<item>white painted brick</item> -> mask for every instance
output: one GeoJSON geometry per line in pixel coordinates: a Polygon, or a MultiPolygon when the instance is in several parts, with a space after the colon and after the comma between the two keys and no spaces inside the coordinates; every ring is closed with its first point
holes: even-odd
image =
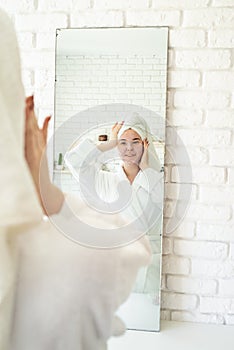
{"type": "Polygon", "coordinates": [[[210,152],[210,163],[211,165],[222,166],[234,166],[234,156],[233,147],[229,147],[231,148],[213,149],[211,149],[210,152]]]}
{"type": "Polygon", "coordinates": [[[212,2],[212,6],[214,7],[218,6],[216,7],[232,7],[233,9],[233,0],[213,0],[212,2]]]}
{"type": "MultiPolygon", "coordinates": [[[[204,148],[195,147],[191,147],[187,148],[186,146],[186,150],[190,159],[190,162],[194,165],[192,166],[204,165],[208,164],[208,158],[209,160],[208,151],[204,148]]],[[[178,163],[182,165],[183,165],[183,164],[181,159],[181,163],[178,163]]],[[[188,164],[189,163],[185,164],[184,165],[188,165],[188,164]]],[[[180,161],[180,158],[179,159],[180,161]]]]}
{"type": "Polygon", "coordinates": [[[223,298],[205,297],[201,297],[200,300],[200,311],[206,313],[233,313],[234,311],[234,299],[223,298]]]}
{"type": "Polygon", "coordinates": [[[190,8],[194,8],[207,7],[209,3],[209,0],[196,0],[192,1],[184,0],[152,0],[152,7],[155,8],[164,8],[168,9],[172,8],[179,9],[190,8]]]}
{"type": "Polygon", "coordinates": [[[35,73],[35,88],[38,89],[49,89],[53,88],[54,83],[55,79],[53,70],[37,69],[35,73]]]}
{"type": "Polygon", "coordinates": [[[32,94],[34,91],[34,75],[32,71],[26,69],[22,71],[22,78],[24,86],[25,91],[25,95],[27,96],[32,95],[32,94]]]}
{"type": "Polygon", "coordinates": [[[179,184],[169,183],[165,185],[164,190],[164,198],[168,199],[177,200],[183,200],[187,198],[187,193],[190,193],[191,191],[191,198],[195,199],[197,194],[197,188],[195,185],[185,184],[179,184]]]}
{"type": "Polygon", "coordinates": [[[71,14],[71,26],[74,27],[76,26],[81,27],[109,27],[107,26],[114,27],[119,27],[123,26],[123,16],[121,12],[119,11],[113,11],[109,10],[111,11],[87,11],[79,12],[79,14],[71,14]]]}
{"type": "Polygon", "coordinates": [[[234,278],[231,278],[226,280],[224,279],[220,279],[219,282],[219,295],[224,296],[233,297],[234,293],[234,278]]]}
{"type": "Polygon", "coordinates": [[[185,293],[190,293],[206,295],[211,295],[216,294],[217,288],[217,281],[209,279],[201,279],[193,278],[193,276],[188,277],[176,276],[168,276],[167,279],[167,288],[172,291],[176,292],[185,293]]]}
{"type": "Polygon", "coordinates": [[[186,295],[175,293],[170,293],[163,291],[162,294],[161,307],[173,310],[173,309],[184,310],[193,310],[196,308],[198,301],[197,296],[193,295],[186,295]]]}
{"type": "Polygon", "coordinates": [[[165,255],[167,256],[163,256],[162,263],[162,270],[165,275],[165,273],[176,274],[188,274],[190,269],[190,262],[188,258],[184,258],[180,257],[165,255]]]}
{"type": "Polygon", "coordinates": [[[231,64],[231,56],[230,51],[226,50],[218,50],[206,49],[208,50],[202,49],[204,50],[195,50],[197,51],[189,50],[183,50],[174,52],[176,53],[175,61],[176,67],[182,68],[187,69],[185,68],[192,69],[222,69],[229,68],[231,64]]]}
{"type": "Polygon", "coordinates": [[[234,325],[234,315],[226,315],[225,318],[225,324],[230,325],[234,325]]]}
{"type": "Polygon", "coordinates": [[[229,170],[228,168],[228,183],[232,185],[234,185],[234,168],[230,168],[229,170]]]}
{"type": "MultiPolygon", "coordinates": [[[[231,244],[230,247],[230,257],[233,261],[234,259],[234,244],[231,244]]],[[[234,232],[233,233],[234,235],[234,232]]]]}
{"type": "Polygon", "coordinates": [[[174,242],[174,250],[175,254],[185,256],[198,257],[212,259],[222,259],[226,257],[227,257],[228,247],[226,243],[199,241],[201,242],[195,241],[190,241],[186,240],[176,239],[174,242]]]}
{"type": "Polygon", "coordinates": [[[222,225],[201,223],[199,222],[197,225],[196,233],[196,237],[199,239],[204,240],[206,239],[212,241],[219,241],[234,242],[234,224],[229,222],[223,223],[222,225]]]}
{"type": "Polygon", "coordinates": [[[194,317],[193,312],[185,311],[174,311],[172,310],[171,314],[171,318],[169,318],[173,321],[190,322],[195,322],[195,315],[194,317]]]}
{"type": "Polygon", "coordinates": [[[166,277],[167,276],[163,275],[161,277],[161,289],[165,289],[166,287],[166,277]]]}
{"type": "Polygon", "coordinates": [[[56,40],[56,32],[52,32],[54,33],[38,33],[36,37],[36,45],[37,49],[46,49],[55,50],[56,40]]]}
{"type": "MultiPolygon", "coordinates": [[[[68,11],[68,12],[72,10],[72,0],[65,0],[67,1],[61,0],[39,0],[38,3],[38,11],[43,12],[59,12],[64,11],[64,12],[68,11]]],[[[79,0],[77,1],[80,2],[79,0]]]]}
{"type": "Polygon", "coordinates": [[[214,72],[205,72],[203,75],[203,84],[206,89],[223,90],[228,90],[233,91],[234,89],[234,72],[230,71],[226,71],[220,72],[222,71],[218,71],[214,72]]]}
{"type": "Polygon", "coordinates": [[[231,142],[231,131],[225,130],[200,129],[182,129],[178,130],[178,135],[180,139],[178,142],[180,144],[182,139],[182,142],[186,145],[198,146],[202,145],[204,147],[210,145],[218,146],[223,145],[229,145],[231,142]]]}
{"type": "Polygon", "coordinates": [[[176,141],[176,137],[177,137],[175,128],[171,127],[166,127],[166,133],[167,145],[175,145],[176,141]]]}
{"type": "Polygon", "coordinates": [[[228,186],[221,186],[217,187],[209,186],[200,186],[199,189],[199,196],[200,200],[204,203],[228,203],[232,204],[233,203],[234,195],[234,187],[228,186]]]}
{"type": "Polygon", "coordinates": [[[218,30],[213,30],[209,32],[208,39],[208,45],[209,47],[218,48],[233,48],[234,46],[234,41],[233,30],[229,29],[216,29],[218,30]]]}
{"type": "Polygon", "coordinates": [[[25,70],[27,69],[23,70],[22,71],[22,78],[24,86],[31,87],[33,86],[34,82],[34,76],[33,71],[29,70],[25,70]]]}
{"type": "Polygon", "coordinates": [[[32,33],[27,32],[23,33],[18,33],[17,37],[19,46],[21,50],[26,49],[32,49],[35,45],[35,40],[34,36],[36,36],[32,33]]]}
{"type": "Polygon", "coordinates": [[[170,166],[166,166],[164,169],[164,183],[168,183],[170,180],[170,170],[171,172],[170,166]]]}
{"type": "Polygon", "coordinates": [[[174,228],[172,232],[170,231],[169,233],[167,230],[167,225],[170,225],[170,219],[168,220],[169,219],[165,220],[164,218],[164,232],[166,235],[170,235],[174,237],[190,238],[194,237],[195,228],[195,224],[192,222],[181,221],[176,228],[174,228]]]}
{"type": "Polygon", "coordinates": [[[172,168],[171,177],[172,182],[193,183],[202,183],[207,184],[205,183],[221,184],[225,182],[225,172],[223,168],[215,167],[193,167],[192,169],[188,167],[183,167],[179,166],[181,167],[174,167],[172,168]],[[191,172],[192,170],[192,175],[191,176],[191,172]]]}
{"type": "Polygon", "coordinates": [[[211,109],[216,109],[220,108],[221,109],[228,107],[228,106],[230,102],[230,94],[227,92],[205,91],[200,91],[202,90],[198,91],[179,91],[175,92],[174,97],[174,106],[177,108],[200,109],[198,108],[211,109]]]}
{"type": "Polygon", "coordinates": [[[169,46],[173,48],[175,47],[188,48],[200,48],[205,46],[206,44],[206,38],[205,31],[201,30],[191,29],[173,29],[169,31],[169,46]]]}
{"type": "Polygon", "coordinates": [[[168,74],[168,87],[170,88],[174,88],[193,87],[198,87],[200,84],[200,73],[197,71],[169,71],[168,74]]]}
{"type": "Polygon", "coordinates": [[[31,0],[20,0],[22,1],[14,0],[0,0],[0,5],[7,13],[12,14],[22,13],[29,12],[33,12],[35,9],[35,1],[31,0]]]}
{"type": "Polygon", "coordinates": [[[67,20],[67,15],[63,14],[31,14],[29,15],[20,15],[16,16],[16,20],[15,23],[17,30],[21,31],[42,32],[47,32],[54,31],[55,33],[56,28],[66,28],[68,23],[67,20]]]}
{"type": "MultiPolygon", "coordinates": [[[[198,220],[207,222],[209,221],[213,222],[217,221],[222,222],[227,220],[230,219],[231,213],[230,209],[228,206],[214,205],[208,205],[200,203],[193,203],[191,204],[190,204],[186,213],[185,216],[188,219],[198,220]]],[[[185,214],[184,213],[184,205],[181,203],[179,203],[178,208],[178,214],[176,214],[180,217],[185,214]]]]}
{"type": "Polygon", "coordinates": [[[217,261],[212,261],[197,259],[192,259],[191,271],[192,275],[196,275],[203,276],[206,278],[233,278],[234,276],[234,261],[232,262],[226,260],[221,262],[221,261],[215,262],[217,261]]]}
{"type": "Polygon", "coordinates": [[[165,26],[178,26],[180,21],[180,12],[171,10],[172,11],[154,11],[150,10],[148,11],[126,11],[126,25],[135,26],[158,26],[156,25],[165,26]]]}
{"type": "Polygon", "coordinates": [[[213,110],[208,110],[206,114],[206,119],[205,117],[206,125],[215,128],[219,127],[220,128],[227,128],[232,129],[234,128],[234,124],[233,111],[231,110],[217,110],[219,111],[213,110]]]}
{"type": "Polygon", "coordinates": [[[76,11],[84,10],[89,8],[92,7],[92,0],[72,0],[72,13],[74,13],[76,11]]]}
{"type": "Polygon", "coordinates": [[[233,11],[233,9],[225,8],[211,8],[207,9],[191,10],[186,11],[185,9],[183,16],[183,26],[188,27],[201,27],[205,28],[220,27],[228,27],[233,28],[234,24],[233,11]]]}
{"type": "Polygon", "coordinates": [[[45,69],[47,68],[54,69],[54,53],[52,52],[46,52],[32,51],[29,51],[21,53],[22,65],[27,69],[31,69],[40,68],[45,69]]]}
{"type": "Polygon", "coordinates": [[[172,90],[168,90],[167,93],[167,98],[166,96],[167,100],[167,104],[166,105],[168,109],[170,109],[174,108],[173,103],[174,96],[174,92],[172,90]]]}
{"type": "MultiPolygon", "coordinates": [[[[187,110],[179,109],[175,109],[173,110],[168,110],[168,118],[167,122],[175,126],[196,126],[202,124],[203,120],[203,114],[201,110],[194,110],[190,109],[189,111],[187,110]]],[[[220,115],[220,110],[219,113],[220,115]]]]}
{"type": "MultiPolygon", "coordinates": [[[[177,202],[175,207],[174,205],[174,210],[170,218],[169,220],[168,218],[164,231],[165,234],[169,235],[171,234],[176,236],[178,232],[178,237],[180,233],[177,228],[181,228],[181,223],[182,225],[185,219],[185,215],[187,208],[188,202],[183,201],[184,207],[183,213],[179,216],[176,214],[178,205],[177,202]]],[[[188,238],[191,233],[192,236],[193,232],[192,230],[189,234],[189,232],[185,233],[181,233],[181,236],[186,237],[186,234],[188,238]]]]}
{"type": "Polygon", "coordinates": [[[174,50],[173,50],[169,48],[168,49],[168,68],[170,68],[174,66],[175,56],[174,50]]]}
{"type": "Polygon", "coordinates": [[[223,317],[219,315],[209,314],[204,315],[196,311],[191,312],[181,311],[172,311],[171,318],[171,320],[177,321],[188,322],[209,323],[207,324],[222,324],[225,322],[224,321],[223,317]]]}
{"type": "Polygon", "coordinates": [[[165,218],[169,218],[173,216],[175,208],[176,203],[174,202],[176,201],[172,201],[166,200],[164,204],[164,216],[165,218]]]}
{"type": "Polygon", "coordinates": [[[163,240],[163,244],[162,251],[164,255],[166,255],[171,254],[172,250],[172,239],[170,238],[165,237],[163,240]]]}
{"type": "Polygon", "coordinates": [[[163,320],[168,320],[172,319],[170,317],[171,313],[170,310],[160,310],[160,319],[163,320]]]}
{"type": "Polygon", "coordinates": [[[119,1],[113,0],[94,0],[94,8],[106,9],[126,9],[124,8],[131,9],[139,8],[141,9],[148,8],[149,4],[148,0],[117,0],[119,1]]]}

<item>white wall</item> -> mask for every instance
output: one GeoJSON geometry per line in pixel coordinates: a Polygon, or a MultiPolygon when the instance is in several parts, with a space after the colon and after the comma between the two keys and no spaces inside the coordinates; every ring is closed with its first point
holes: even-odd
{"type": "Polygon", "coordinates": [[[67,0],[0,0],[0,4],[11,14],[16,26],[22,51],[22,60],[24,72],[24,78],[27,94],[34,91],[40,119],[53,111],[54,56],[55,38],[55,28],[74,26],[84,27],[107,26],[113,27],[142,26],[169,26],[169,60],[167,149],[165,223],[172,217],[178,217],[184,213],[179,210],[188,199],[186,195],[175,208],[178,190],[182,187],[182,194],[186,192],[187,187],[192,183],[192,194],[190,205],[180,226],[171,234],[164,233],[163,279],[162,318],[167,319],[214,323],[234,324],[234,209],[233,205],[234,191],[234,118],[233,114],[234,100],[233,96],[234,80],[233,54],[234,40],[233,0],[67,0]],[[180,154],[182,148],[179,137],[183,140],[190,158],[187,162],[180,154]],[[170,147],[177,152],[177,160],[175,165],[169,154],[170,147]],[[186,176],[192,165],[193,177],[186,176]],[[183,177],[178,177],[178,168],[183,177]]]}
{"type": "MultiPolygon", "coordinates": [[[[155,124],[153,119],[154,115],[149,114],[148,121],[151,127],[152,131],[159,139],[164,140],[164,131],[163,118],[165,114],[165,81],[166,71],[165,58],[155,57],[155,55],[148,56],[134,55],[113,55],[83,56],[79,55],[73,56],[60,55],[57,57],[56,94],[56,117],[59,119],[56,125],[77,113],[88,108],[103,104],[120,103],[129,103],[148,108],[161,116],[155,124]]],[[[109,122],[107,110],[105,122],[109,122]]]]}

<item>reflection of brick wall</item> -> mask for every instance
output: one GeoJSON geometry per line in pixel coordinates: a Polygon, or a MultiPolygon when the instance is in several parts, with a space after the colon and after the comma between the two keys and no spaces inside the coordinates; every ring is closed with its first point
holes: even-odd
{"type": "Polygon", "coordinates": [[[57,56],[56,61],[57,76],[56,77],[56,93],[57,117],[59,121],[78,112],[79,111],[96,105],[114,103],[128,103],[140,105],[150,109],[158,113],[163,116],[165,111],[166,62],[166,58],[162,58],[153,56],[131,56],[115,55],[87,56],[72,56],[57,56]]]}
{"type": "MultiPolygon", "coordinates": [[[[148,108],[158,114],[163,118],[165,116],[166,82],[166,58],[150,56],[132,56],[112,55],[90,56],[67,56],[58,56],[56,60],[56,127],[69,118],[81,111],[91,107],[104,104],[119,103],[134,104],[148,108]]],[[[160,139],[164,139],[165,125],[162,119],[156,121],[149,117],[148,122],[152,129],[152,132],[157,135],[160,139]]],[[[74,123],[73,127],[79,130],[81,124],[86,123],[87,129],[94,126],[93,121],[86,119],[85,121],[78,117],[74,123]]],[[[108,113],[106,113],[106,117],[102,118],[102,122],[109,122],[108,113]]],[[[64,138],[66,138],[66,131],[69,135],[69,130],[64,130],[64,138]]],[[[56,145],[58,154],[60,145],[56,145]]],[[[105,106],[103,113],[105,116],[105,106]]],[[[110,105],[107,109],[110,110],[110,105]]]]}

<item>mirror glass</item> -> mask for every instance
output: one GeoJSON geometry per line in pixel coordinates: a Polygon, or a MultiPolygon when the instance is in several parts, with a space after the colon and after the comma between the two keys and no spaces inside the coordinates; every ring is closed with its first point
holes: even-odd
{"type": "Polygon", "coordinates": [[[53,182],[65,192],[73,192],[75,196],[83,196],[99,211],[111,212],[133,221],[140,222],[148,238],[152,253],[151,264],[140,270],[130,296],[118,311],[118,315],[122,318],[128,329],[152,331],[158,331],[160,327],[160,296],[162,231],[165,122],[167,67],[167,51],[168,27],[148,27],[146,28],[97,28],[75,29],[58,29],[56,35],[56,66],[53,182]],[[84,166],[80,171],[81,162],[84,166]]]}

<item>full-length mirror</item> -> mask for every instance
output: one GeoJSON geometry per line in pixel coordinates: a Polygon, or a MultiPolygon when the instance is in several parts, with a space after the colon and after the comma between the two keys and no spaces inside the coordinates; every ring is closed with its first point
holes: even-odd
{"type": "MultiPolygon", "coordinates": [[[[129,329],[158,331],[160,327],[160,297],[162,230],[165,127],[166,80],[167,72],[167,28],[148,27],[146,28],[113,28],[61,29],[57,30],[56,56],[55,108],[54,158],[53,180],[65,192],[73,192],[75,196],[82,196],[97,212],[116,213],[125,220],[134,224],[140,235],[146,234],[152,254],[152,259],[138,274],[131,295],[119,309],[118,314],[129,329]]],[[[130,243],[116,240],[116,247],[130,243]]],[[[138,239],[137,235],[131,239],[138,239]]]]}

